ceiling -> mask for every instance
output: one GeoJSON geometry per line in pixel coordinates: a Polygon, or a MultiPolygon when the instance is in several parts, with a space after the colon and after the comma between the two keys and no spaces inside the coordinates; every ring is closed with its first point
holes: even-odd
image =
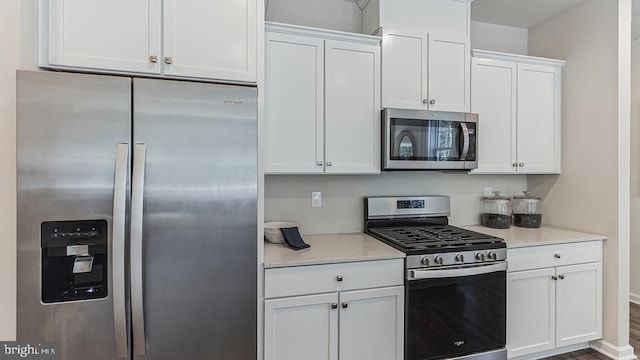
{"type": "MultiPolygon", "coordinates": [[[[525,28],[529,28],[538,23],[566,9],[583,1],[584,0],[474,0],[472,3],[472,10],[471,14],[472,20],[489,23],[516,27],[525,28]]],[[[635,2],[640,0],[632,0],[635,2]]]]}

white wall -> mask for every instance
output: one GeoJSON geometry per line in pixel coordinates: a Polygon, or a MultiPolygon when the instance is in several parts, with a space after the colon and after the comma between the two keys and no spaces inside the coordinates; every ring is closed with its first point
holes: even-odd
{"type": "Polygon", "coordinates": [[[527,184],[525,175],[472,175],[465,173],[415,172],[392,172],[378,175],[301,175],[293,176],[271,175],[266,177],[265,186],[265,221],[288,220],[300,222],[302,234],[353,232],[361,232],[363,228],[364,196],[419,195],[451,195],[451,223],[461,225],[478,224],[481,200],[485,185],[512,195],[526,189],[527,184]],[[311,208],[311,191],[322,191],[322,208],[311,208]]]}
{"type": "Polygon", "coordinates": [[[0,4],[0,228],[2,232],[0,236],[0,288],[0,340],[15,340],[16,276],[16,217],[15,150],[16,138],[15,113],[16,109],[15,98],[15,70],[19,67],[20,59],[20,0],[2,0],[0,4]]]}
{"type": "Polygon", "coordinates": [[[480,22],[476,21],[471,21],[471,48],[492,51],[511,53],[516,54],[527,55],[528,47],[528,29],[480,22]]]}
{"type": "MultiPolygon", "coordinates": [[[[633,259],[637,259],[638,254],[640,254],[640,220],[640,139],[637,138],[640,133],[640,39],[632,42],[632,63],[631,86],[631,132],[634,136],[631,137],[631,229],[631,239],[630,252],[633,259]]],[[[640,304],[640,261],[632,261],[630,265],[630,284],[631,300],[636,303],[640,304]]]]}
{"type": "Polygon", "coordinates": [[[270,21],[286,23],[349,32],[360,33],[362,26],[362,13],[355,2],[356,1],[350,0],[266,0],[267,7],[266,12],[266,20],[270,21]]]}
{"type": "Polygon", "coordinates": [[[630,42],[630,0],[613,1],[607,0],[585,0],[585,1],[534,27],[529,29],[529,55],[568,60],[563,71],[563,102],[562,155],[563,173],[559,176],[528,176],[528,185],[534,193],[543,197],[544,205],[543,221],[547,224],[608,235],[604,248],[603,275],[604,281],[604,313],[603,330],[604,342],[597,344],[601,349],[621,359],[634,354],[628,343],[628,270],[629,238],[628,234],[629,132],[628,102],[624,103],[630,89],[623,88],[629,77],[629,59],[624,56],[630,42]],[[629,22],[627,27],[619,18],[620,14],[629,22]],[[619,25],[626,31],[619,35],[619,25]]]}

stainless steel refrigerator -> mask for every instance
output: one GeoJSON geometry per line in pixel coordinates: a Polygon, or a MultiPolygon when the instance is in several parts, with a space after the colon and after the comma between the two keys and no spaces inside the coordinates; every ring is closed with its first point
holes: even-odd
{"type": "Polygon", "coordinates": [[[192,82],[66,73],[18,71],[17,76],[18,315],[17,336],[20,341],[56,341],[61,360],[144,359],[153,360],[256,359],[257,348],[257,88],[192,82]]]}

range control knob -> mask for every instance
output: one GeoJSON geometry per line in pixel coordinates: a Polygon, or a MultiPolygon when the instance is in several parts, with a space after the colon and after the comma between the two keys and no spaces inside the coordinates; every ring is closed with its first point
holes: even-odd
{"type": "Polygon", "coordinates": [[[484,253],[478,252],[477,252],[475,257],[476,259],[476,260],[484,262],[486,258],[486,255],[484,253]]]}
{"type": "Polygon", "coordinates": [[[441,256],[436,256],[434,260],[438,265],[442,265],[443,263],[443,257],[441,256]]]}
{"type": "Polygon", "coordinates": [[[429,264],[429,258],[425,256],[423,258],[422,256],[421,263],[424,265],[428,266],[429,264]]]}
{"type": "Polygon", "coordinates": [[[458,262],[464,262],[464,255],[462,254],[456,254],[455,256],[455,260],[458,262]]]}
{"type": "Polygon", "coordinates": [[[487,255],[487,257],[491,260],[495,261],[499,260],[497,258],[497,253],[493,252],[494,251],[489,251],[487,255]]]}

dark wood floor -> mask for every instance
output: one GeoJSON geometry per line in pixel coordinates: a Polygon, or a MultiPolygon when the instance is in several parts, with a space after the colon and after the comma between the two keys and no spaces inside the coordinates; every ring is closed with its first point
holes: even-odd
{"type": "MultiPolygon", "coordinates": [[[[632,303],[630,305],[630,344],[634,349],[635,354],[637,357],[640,353],[640,306],[632,303]]],[[[582,350],[564,354],[546,358],[545,360],[609,360],[609,358],[592,349],[585,349],[582,350]]]]}

